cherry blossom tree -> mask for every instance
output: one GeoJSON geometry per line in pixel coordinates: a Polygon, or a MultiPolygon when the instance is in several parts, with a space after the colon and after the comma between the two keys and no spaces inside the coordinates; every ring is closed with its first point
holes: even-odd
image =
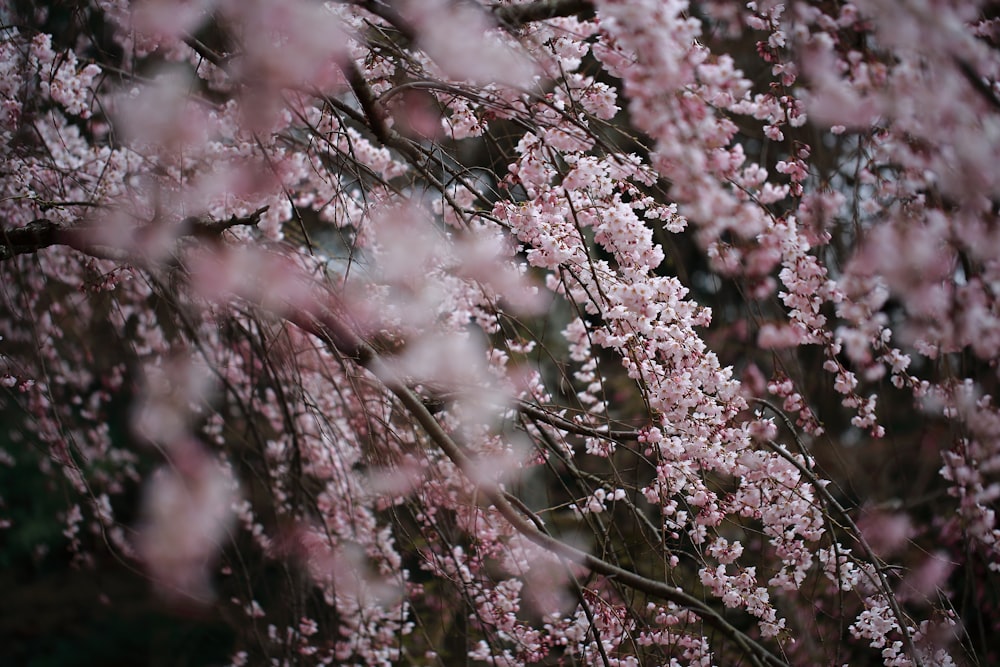
{"type": "MultiPolygon", "coordinates": [[[[62,567],[79,583],[115,564],[173,614],[214,618],[227,628],[223,662],[234,665],[980,665],[1000,661],[993,639],[1000,628],[1000,412],[994,401],[1000,379],[1000,5],[981,1],[475,0],[5,0],[1,2],[0,353],[0,554],[20,584],[62,567]]],[[[114,586],[95,586],[93,605],[125,606],[114,586]]]]}

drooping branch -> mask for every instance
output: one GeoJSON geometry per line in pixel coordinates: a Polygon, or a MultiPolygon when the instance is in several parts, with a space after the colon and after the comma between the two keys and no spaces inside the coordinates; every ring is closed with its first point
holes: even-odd
{"type": "MultiPolygon", "coordinates": [[[[591,570],[654,597],[675,603],[695,613],[704,621],[738,644],[754,664],[779,666],[787,664],[733,626],[719,613],[697,598],[676,587],[643,576],[610,563],[540,531],[510,504],[499,489],[479,483],[479,491],[516,530],[530,541],[557,555],[578,563],[591,570]]],[[[470,476],[475,466],[458,444],[448,435],[416,394],[404,384],[389,380],[384,383],[397,397],[433,440],[460,469],[470,476]]],[[[388,372],[376,355],[369,366],[378,374],[388,372]]]]}
{"type": "MultiPolygon", "coordinates": [[[[701,600],[679,588],[620,567],[570,545],[539,529],[536,524],[537,517],[528,517],[511,503],[500,488],[475,480],[484,507],[493,506],[516,531],[535,544],[559,556],[580,564],[590,570],[649,595],[678,605],[690,610],[729,639],[735,642],[755,665],[777,667],[788,664],[728,622],[721,614],[701,600]]],[[[374,374],[391,391],[430,438],[469,479],[476,480],[475,465],[462,448],[442,426],[425,404],[424,400],[382,360],[376,350],[361,339],[333,312],[325,310],[316,314],[294,312],[286,315],[287,320],[331,345],[336,353],[353,359],[374,374]]]]}
{"type": "Polygon", "coordinates": [[[895,617],[907,651],[918,667],[922,665],[923,661],[914,643],[907,619],[892,592],[892,588],[885,573],[885,569],[876,553],[848,512],[837,500],[827,487],[802,461],[807,460],[808,454],[792,422],[784,412],[768,400],[752,397],[752,402],[762,405],[781,419],[792,436],[801,453],[801,460],[777,443],[769,440],[765,442],[769,449],[792,465],[823,499],[827,506],[833,509],[840,519],[850,530],[854,538],[861,546],[874,569],[878,579],[877,584],[882,590],[895,617]]]}

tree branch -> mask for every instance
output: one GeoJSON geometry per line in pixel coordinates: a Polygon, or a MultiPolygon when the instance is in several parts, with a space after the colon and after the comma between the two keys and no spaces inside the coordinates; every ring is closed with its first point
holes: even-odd
{"type": "Polygon", "coordinates": [[[540,0],[531,3],[518,5],[495,5],[492,9],[493,16],[503,25],[510,27],[517,27],[529,23],[553,18],[571,16],[593,12],[594,7],[590,0],[540,0]]]}
{"type": "Polygon", "coordinates": [[[17,255],[33,253],[40,249],[53,245],[60,244],[60,234],[67,231],[55,223],[43,218],[34,220],[21,228],[2,231],[3,242],[0,246],[0,260],[7,260],[17,255]]]}
{"type": "Polygon", "coordinates": [[[285,316],[290,322],[332,345],[337,352],[355,360],[374,374],[392,392],[431,439],[477,487],[487,506],[493,506],[515,530],[529,540],[551,552],[653,597],[672,602],[690,610],[729,639],[736,643],[755,665],[774,667],[787,667],[787,663],[728,622],[721,614],[704,602],[679,588],[638,574],[615,565],[570,545],[542,531],[511,504],[501,489],[476,480],[475,465],[455,440],[447,433],[422,400],[379,356],[375,350],[360,338],[331,311],[316,314],[292,313],[285,316]]]}
{"type": "Polygon", "coordinates": [[[217,53],[195,37],[191,36],[183,38],[185,43],[191,48],[201,57],[221,69],[225,69],[228,65],[226,57],[217,53]]]}
{"type": "Polygon", "coordinates": [[[992,106],[995,111],[1000,109],[1000,98],[992,86],[988,84],[969,62],[956,56],[954,59],[955,64],[966,80],[981,97],[992,106]]]}
{"type": "Polygon", "coordinates": [[[357,99],[372,132],[378,140],[385,144],[392,143],[391,131],[387,124],[385,112],[379,103],[361,72],[353,61],[348,59],[341,64],[341,68],[349,84],[357,99]]]}
{"type": "Polygon", "coordinates": [[[576,423],[561,417],[541,407],[525,401],[517,401],[517,407],[519,411],[537,420],[548,424],[562,431],[579,435],[604,439],[618,442],[627,441],[637,441],[641,433],[637,430],[606,430],[602,427],[593,427],[576,423]]]}
{"type": "MultiPolygon", "coordinates": [[[[593,3],[589,0],[536,0],[538,1],[519,5],[493,5],[487,8],[497,22],[510,30],[526,24],[553,18],[593,13],[594,9],[593,3]]],[[[340,0],[348,4],[355,5],[382,19],[395,28],[409,41],[415,40],[417,35],[403,16],[387,3],[376,0],[340,0]]]]}
{"type": "Polygon", "coordinates": [[[352,4],[360,7],[372,14],[382,19],[387,23],[398,30],[401,35],[407,40],[411,42],[417,38],[411,26],[409,26],[404,18],[391,6],[385,3],[374,0],[347,0],[347,4],[352,4]]]}
{"type": "MultiPolygon", "coordinates": [[[[801,461],[776,442],[766,440],[768,448],[795,467],[803,478],[809,481],[815,491],[821,496],[828,506],[833,508],[850,530],[854,539],[858,542],[873,565],[878,578],[878,583],[895,617],[907,651],[918,667],[924,664],[918,652],[909,629],[909,620],[903,613],[885,573],[882,562],[846,509],[840,504],[822,481],[801,461]]],[[[768,408],[782,420],[792,436],[804,460],[809,461],[809,455],[790,419],[780,408],[765,399],[751,398],[752,401],[768,408]]]]}
{"type": "MultiPolygon", "coordinates": [[[[68,227],[44,218],[39,218],[22,227],[14,229],[0,229],[0,261],[8,260],[18,255],[31,254],[48,247],[56,245],[64,245],[94,256],[105,258],[109,256],[109,252],[91,241],[100,228],[93,225],[87,225],[68,227]]],[[[253,226],[258,224],[262,215],[269,207],[262,207],[247,216],[240,217],[234,216],[227,220],[213,221],[205,221],[194,218],[189,218],[183,221],[177,231],[177,237],[216,238],[227,229],[237,226],[253,226]]],[[[137,228],[140,234],[143,228],[137,228]]]]}

